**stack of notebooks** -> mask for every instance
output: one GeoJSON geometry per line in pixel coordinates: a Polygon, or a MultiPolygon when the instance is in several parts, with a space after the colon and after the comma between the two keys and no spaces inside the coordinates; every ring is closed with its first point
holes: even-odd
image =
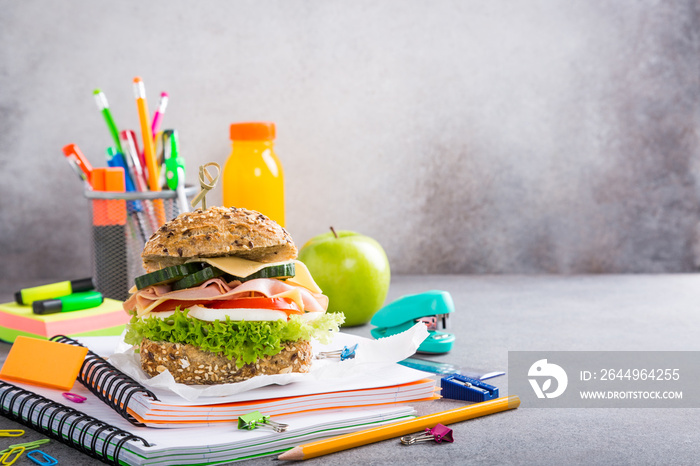
{"type": "MultiPolygon", "coordinates": [[[[106,462],[125,465],[148,465],[213,464],[277,454],[312,440],[370,428],[411,418],[417,413],[405,403],[437,399],[435,380],[426,377],[426,373],[395,364],[389,365],[375,375],[343,379],[339,381],[308,380],[283,386],[260,387],[228,398],[204,398],[191,402],[175,395],[148,390],[112,366],[94,352],[89,350],[78,379],[83,386],[76,383],[71,392],[88,398],[83,404],[72,404],[63,399],[61,391],[18,383],[12,384],[0,381],[0,413],[106,462]],[[238,417],[257,411],[289,426],[285,433],[259,427],[252,430],[238,429],[238,417]]],[[[76,341],[66,337],[56,337],[55,341],[79,345],[76,341]]]]}

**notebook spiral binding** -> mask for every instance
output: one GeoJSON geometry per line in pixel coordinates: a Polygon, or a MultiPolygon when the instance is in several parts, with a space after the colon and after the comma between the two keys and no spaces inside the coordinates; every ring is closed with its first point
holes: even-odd
{"type": "MultiPolygon", "coordinates": [[[[89,349],[79,374],[78,379],[86,388],[133,425],[142,427],[146,425],[134,418],[127,410],[128,402],[136,393],[142,393],[155,401],[159,401],[156,395],[125,374],[120,371],[94,352],[89,349]]],[[[56,335],[49,340],[78,346],[83,346],[78,341],[63,335],[56,335]]]]}
{"type": "Polygon", "coordinates": [[[141,442],[147,447],[151,446],[145,439],[100,421],[77,410],[6,382],[0,380],[0,414],[16,421],[41,433],[102,461],[118,466],[121,464],[119,456],[125,443],[132,440],[141,442]]]}

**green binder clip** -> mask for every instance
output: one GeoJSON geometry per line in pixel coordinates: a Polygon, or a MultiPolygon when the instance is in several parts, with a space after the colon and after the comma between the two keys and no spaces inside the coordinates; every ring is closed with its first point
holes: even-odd
{"type": "Polygon", "coordinates": [[[255,411],[250,413],[243,415],[238,418],[238,429],[252,430],[259,426],[270,428],[277,432],[285,432],[289,425],[280,423],[270,420],[270,416],[265,416],[259,411],[255,411]]]}
{"type": "Polygon", "coordinates": [[[404,296],[380,309],[373,317],[370,323],[378,327],[371,330],[372,337],[378,339],[397,334],[407,330],[418,322],[423,322],[428,326],[429,335],[418,348],[418,352],[436,354],[445,353],[451,350],[456,337],[450,333],[439,331],[440,323],[442,329],[446,329],[446,320],[450,313],[454,312],[454,305],[451,295],[445,291],[432,290],[427,292],[404,296]]]}

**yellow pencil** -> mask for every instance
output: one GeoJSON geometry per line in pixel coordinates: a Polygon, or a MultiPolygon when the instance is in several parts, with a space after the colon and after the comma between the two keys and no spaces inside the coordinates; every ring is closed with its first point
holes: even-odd
{"type": "MultiPolygon", "coordinates": [[[[148,183],[150,191],[160,191],[158,168],[156,161],[155,149],[148,112],[144,84],[140,77],[135,77],[133,80],[136,100],[140,123],[143,142],[144,157],[146,162],[148,173],[148,183]]],[[[154,199],[153,203],[158,224],[161,225],[165,223],[165,213],[162,199],[154,199]]]]}
{"type": "Polygon", "coordinates": [[[512,395],[428,415],[419,417],[409,420],[321,440],[296,447],[278,456],[278,460],[304,460],[380,441],[398,437],[434,427],[438,423],[445,425],[516,408],[521,404],[518,396],[512,395]]]}

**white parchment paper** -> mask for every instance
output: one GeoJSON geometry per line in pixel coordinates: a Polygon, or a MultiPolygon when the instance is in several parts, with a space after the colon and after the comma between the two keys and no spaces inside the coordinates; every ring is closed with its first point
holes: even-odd
{"type": "Polygon", "coordinates": [[[343,333],[336,334],[332,343],[328,345],[312,342],[314,354],[324,351],[333,351],[358,343],[355,358],[342,361],[338,359],[314,359],[309,373],[295,373],[258,376],[239,383],[212,385],[187,385],[176,382],[168,370],[155,377],[150,377],[140,368],[140,358],[131,346],[121,343],[109,358],[109,362],[147,388],[156,391],[164,391],[171,394],[176,394],[189,401],[194,401],[201,397],[221,397],[239,394],[257,388],[273,384],[284,385],[298,381],[337,379],[343,377],[360,377],[364,374],[375,374],[388,365],[392,365],[414,354],[419,346],[428,336],[427,327],[422,323],[418,323],[410,329],[402,333],[378,340],[374,340],[343,333]]]}

